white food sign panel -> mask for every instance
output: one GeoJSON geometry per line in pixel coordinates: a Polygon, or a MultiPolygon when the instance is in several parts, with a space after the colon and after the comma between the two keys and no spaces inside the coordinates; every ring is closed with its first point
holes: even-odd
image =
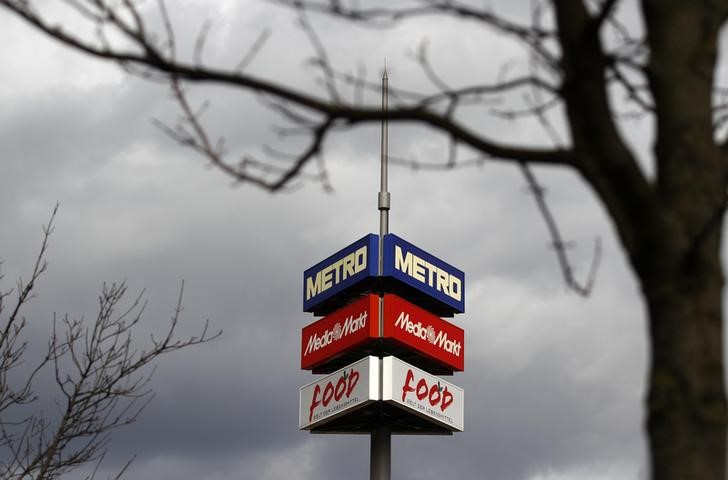
{"type": "Polygon", "coordinates": [[[379,359],[371,355],[361,360],[300,388],[299,401],[299,429],[309,430],[370,403],[379,400],[379,359]]]}
{"type": "Polygon", "coordinates": [[[390,356],[383,359],[383,385],[382,400],[397,406],[432,421],[437,424],[453,431],[463,431],[464,425],[464,393],[463,389],[404,362],[394,357],[390,356]]]}

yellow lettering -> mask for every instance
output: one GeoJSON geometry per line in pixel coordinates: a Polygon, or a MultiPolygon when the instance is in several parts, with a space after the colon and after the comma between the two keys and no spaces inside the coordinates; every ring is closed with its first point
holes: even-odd
{"type": "Polygon", "coordinates": [[[359,249],[354,253],[355,257],[355,273],[358,273],[366,269],[367,263],[367,246],[365,245],[359,249]]]}
{"type": "Polygon", "coordinates": [[[437,272],[437,279],[436,290],[445,292],[448,295],[450,295],[448,287],[448,274],[444,270],[438,269],[437,272]]]}
{"type": "Polygon", "coordinates": [[[317,272],[314,282],[313,277],[307,277],[306,282],[306,300],[308,300],[322,291],[321,286],[321,272],[317,272]]]}
{"type": "Polygon", "coordinates": [[[355,255],[349,255],[344,258],[343,267],[343,273],[342,278],[345,279],[355,274],[355,255]]]}
{"type": "Polygon", "coordinates": [[[435,273],[440,271],[436,266],[429,263],[430,262],[425,262],[425,265],[428,271],[428,279],[427,284],[431,287],[435,288],[434,277],[435,273]]]}
{"type": "Polygon", "coordinates": [[[403,256],[402,250],[400,246],[395,245],[395,263],[394,268],[408,274],[408,275],[412,276],[412,271],[413,255],[409,252],[407,252],[406,256],[403,256]]]}
{"type": "Polygon", "coordinates": [[[340,272],[344,259],[340,259],[331,266],[332,269],[333,267],[334,275],[334,284],[337,284],[342,280],[340,272]]]}
{"type": "Polygon", "coordinates": [[[460,279],[453,275],[451,275],[449,285],[449,296],[458,301],[460,301],[462,297],[461,288],[461,283],[460,279]]]}
{"type": "Polygon", "coordinates": [[[413,255],[414,261],[413,263],[414,267],[411,276],[422,283],[426,282],[424,274],[424,265],[426,262],[420,258],[413,255]]]}
{"type": "Polygon", "coordinates": [[[332,286],[332,272],[333,264],[321,271],[322,277],[322,283],[321,290],[322,292],[328,289],[332,286]]]}

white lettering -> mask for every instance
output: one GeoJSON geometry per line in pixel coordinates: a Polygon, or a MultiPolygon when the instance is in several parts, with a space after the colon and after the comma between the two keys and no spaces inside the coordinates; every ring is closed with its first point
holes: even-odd
{"type": "Polygon", "coordinates": [[[440,331],[434,339],[432,343],[433,343],[447,352],[459,357],[460,355],[462,344],[458,341],[448,339],[448,335],[444,331],[440,331]]]}
{"type": "Polygon", "coordinates": [[[358,317],[350,316],[345,320],[344,326],[342,332],[342,338],[350,333],[356,332],[366,326],[368,312],[364,311],[366,312],[361,313],[358,317]]]}
{"type": "Polygon", "coordinates": [[[449,339],[447,333],[441,329],[436,335],[435,330],[430,324],[426,327],[420,322],[415,323],[410,319],[410,315],[406,312],[402,311],[395,321],[394,326],[420,339],[425,340],[451,354],[460,357],[462,345],[459,341],[449,339]]]}
{"type": "Polygon", "coordinates": [[[357,316],[351,315],[345,319],[343,327],[337,322],[330,330],[325,330],[320,336],[315,333],[308,339],[306,348],[303,354],[304,357],[345,337],[350,334],[354,333],[366,327],[367,323],[368,312],[364,311],[357,316]]]}

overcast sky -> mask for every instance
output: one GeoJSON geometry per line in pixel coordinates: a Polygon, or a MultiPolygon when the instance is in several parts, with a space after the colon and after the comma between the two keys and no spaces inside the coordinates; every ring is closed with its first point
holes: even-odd
{"type": "MultiPolygon", "coordinates": [[[[172,312],[181,280],[186,280],[182,334],[194,335],[206,318],[225,334],[214,342],[161,358],[153,381],[157,396],[135,424],[116,433],[103,471],[112,472],[136,455],[126,479],[368,479],[368,436],[318,436],[297,430],[298,388],[315,378],[299,369],[300,330],[314,319],[301,311],[301,276],[305,269],[377,227],[379,139],[377,125],[339,133],[327,143],[325,158],[333,193],[309,182],[291,192],[271,195],[249,185],[235,186],[226,176],[164,136],[150,121],[155,117],[172,123],[178,113],[164,86],[128,76],[117,67],[71,52],[36,34],[5,12],[0,13],[0,215],[0,253],[5,291],[30,270],[45,224],[56,201],[61,204],[48,256],[50,265],[27,312],[30,339],[44,345],[54,313],[91,318],[102,283],[127,279],[133,293],[145,289],[149,304],[142,333],[162,331],[172,312]]],[[[466,272],[466,313],[453,319],[466,333],[465,371],[448,379],[465,389],[465,432],[448,437],[394,437],[393,442],[393,479],[483,478],[493,480],[645,479],[645,446],[642,428],[647,351],[645,317],[637,286],[607,218],[590,192],[571,171],[537,168],[565,237],[575,242],[571,252],[578,275],[588,270],[594,238],[602,238],[603,253],[594,293],[586,300],[565,289],[543,222],[516,168],[495,161],[480,168],[444,173],[413,172],[403,168],[391,169],[391,231],[466,272]]],[[[412,88],[427,84],[408,55],[424,37],[429,37],[434,61],[453,85],[495,79],[499,64],[517,54],[507,41],[482,33],[477,26],[428,18],[393,30],[369,32],[314,18],[335,60],[347,70],[365,64],[370,80],[377,81],[386,56],[391,85],[412,88]]],[[[316,73],[304,63],[310,51],[291,13],[263,2],[169,1],[182,50],[190,45],[203,20],[213,20],[206,56],[211,64],[232,65],[266,26],[272,37],[250,68],[258,74],[310,88],[316,73]]],[[[196,87],[191,90],[194,101],[212,100],[208,124],[226,137],[232,150],[260,154],[262,144],[275,141],[269,116],[254,96],[234,91],[196,87]]],[[[436,162],[446,158],[446,142],[429,130],[392,124],[389,135],[391,155],[436,162]]],[[[488,122],[473,116],[494,137],[533,144],[543,142],[546,135],[534,124],[488,122]]],[[[628,123],[627,129],[642,155],[649,149],[650,121],[628,123]]]]}

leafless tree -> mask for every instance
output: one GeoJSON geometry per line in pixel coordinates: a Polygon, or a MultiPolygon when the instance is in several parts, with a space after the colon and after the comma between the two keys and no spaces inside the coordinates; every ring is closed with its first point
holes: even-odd
{"type": "Polygon", "coordinates": [[[641,288],[649,321],[650,359],[646,421],[653,479],[724,479],[726,471],[726,406],[723,356],[723,273],[720,250],[728,185],[725,88],[715,84],[719,34],[728,16],[726,0],[643,0],[639,3],[616,0],[532,0],[528,18],[515,19],[481,3],[464,0],[417,0],[369,5],[351,0],[278,0],[297,14],[313,48],[324,94],[313,93],[249,73],[246,69],[266,39],[264,34],[238,64],[225,68],[207,66],[201,57],[208,29],[204,27],[189,61],[178,55],[172,22],[163,2],[158,2],[161,32],[151,33],[146,11],[131,0],[60,0],[94,27],[97,36],[76,35],[47,19],[42,5],[31,0],[0,0],[1,5],[40,31],[70,47],[118,63],[129,71],[167,81],[183,112],[180,123],[162,128],[180,143],[195,150],[231,177],[275,192],[308,172],[305,168],[319,158],[330,133],[387,117],[390,122],[414,121],[440,131],[451,144],[451,156],[438,165],[413,163],[420,168],[451,168],[469,163],[458,155],[456,145],[477,153],[476,164],[485,159],[512,162],[521,167],[548,222],[568,284],[585,294],[591,286],[577,283],[564,253],[564,244],[543,201],[543,192],[529,169],[531,165],[557,165],[573,170],[589,185],[608,213],[641,288]],[[311,20],[315,14],[379,29],[433,15],[471,23],[516,41],[531,65],[526,73],[512,74],[505,64],[499,77],[456,86],[448,85],[430,60],[425,43],[414,55],[434,89],[426,93],[394,89],[391,108],[385,115],[377,105],[361,104],[361,92],[375,87],[361,74],[350,74],[330,62],[326,42],[319,38],[311,20]],[[204,125],[200,110],[188,99],[187,88],[200,83],[222,85],[255,92],[290,125],[282,133],[307,135],[308,143],[299,153],[282,162],[278,155],[265,161],[244,154],[235,159],[204,125]],[[536,147],[507,143],[468,123],[461,112],[479,105],[489,114],[515,121],[537,120],[554,140],[552,144],[536,147]],[[654,148],[649,158],[639,159],[617,124],[626,115],[652,118],[656,129],[654,148]],[[621,22],[620,11],[625,5],[637,8],[644,25],[632,32],[621,22]],[[495,97],[503,102],[504,108],[488,108],[495,97]],[[343,94],[343,86],[351,87],[353,99],[343,94]],[[654,174],[647,174],[639,160],[649,165],[654,174]]]}
{"type": "MultiPolygon", "coordinates": [[[[169,327],[161,338],[152,337],[148,349],[139,349],[134,333],[138,331],[145,305],[142,293],[124,307],[123,300],[127,292],[126,282],[104,286],[98,300],[98,313],[92,323],[66,316],[54,320],[54,326],[43,354],[36,358],[26,331],[27,321],[21,312],[34,295],[35,288],[47,268],[46,257],[49,238],[52,232],[57,207],[43,232],[43,241],[30,277],[26,282],[20,280],[15,290],[0,292],[0,443],[0,479],[54,479],[88,464],[96,466],[87,478],[93,478],[106,452],[113,430],[133,423],[154,395],[150,385],[154,363],[161,355],[212,340],[219,334],[209,335],[206,322],[199,336],[183,339],[175,338],[175,331],[182,309],[182,287],[169,327]],[[55,378],[56,396],[47,399],[34,388],[39,379],[55,378]],[[53,400],[56,410],[44,412],[41,406],[53,400]]],[[[114,478],[120,478],[128,466],[128,462],[114,478]]]]}

